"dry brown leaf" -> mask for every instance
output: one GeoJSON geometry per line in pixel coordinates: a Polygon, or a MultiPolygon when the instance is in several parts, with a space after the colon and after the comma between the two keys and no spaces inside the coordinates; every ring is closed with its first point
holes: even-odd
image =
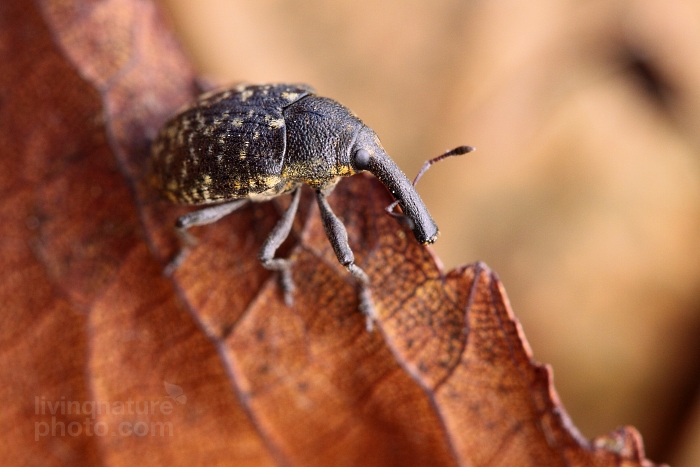
{"type": "Polygon", "coordinates": [[[366,333],[352,279],[336,261],[308,192],[286,252],[294,259],[295,306],[285,307],[275,277],[258,264],[256,252],[278,216],[278,203],[256,204],[196,233],[201,242],[171,280],[162,276],[163,265],[178,247],[171,226],[181,210],[158,198],[144,181],[149,142],[166,117],[195,94],[194,74],[154,6],[145,0],[53,1],[0,3],[0,56],[4,69],[0,77],[0,177],[2,181],[0,261],[6,274],[0,288],[4,308],[2,325],[0,455],[10,465],[539,465],[647,465],[638,433],[629,427],[587,443],[569,421],[552,387],[550,369],[535,363],[497,277],[481,263],[444,274],[428,249],[419,245],[382,210],[392,200],[383,186],[370,176],[357,176],[342,182],[329,199],[345,223],[359,264],[370,274],[379,318],[377,332],[366,333]]]}

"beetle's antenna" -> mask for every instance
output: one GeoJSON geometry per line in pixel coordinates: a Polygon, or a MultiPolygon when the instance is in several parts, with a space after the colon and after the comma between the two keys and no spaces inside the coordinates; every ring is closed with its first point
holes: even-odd
{"type": "Polygon", "coordinates": [[[448,151],[441,155],[429,160],[425,162],[413,181],[414,188],[419,180],[432,165],[448,157],[454,156],[461,155],[465,154],[474,150],[474,148],[470,146],[460,146],[448,151]]]}
{"type": "MultiPolygon", "coordinates": [[[[446,158],[466,154],[476,149],[470,146],[459,146],[425,162],[414,179],[412,184],[415,187],[420,178],[425,174],[432,165],[446,158]]],[[[413,223],[406,215],[394,211],[395,207],[400,203],[397,199],[392,204],[385,208],[386,212],[399,220],[399,222],[413,229],[413,223]]]]}

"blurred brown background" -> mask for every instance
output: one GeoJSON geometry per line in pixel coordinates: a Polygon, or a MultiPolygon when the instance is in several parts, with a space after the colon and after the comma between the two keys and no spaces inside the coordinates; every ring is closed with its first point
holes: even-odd
{"type": "Polygon", "coordinates": [[[418,187],[442,231],[435,248],[447,268],[481,259],[499,273],[538,360],[553,365],[556,387],[576,426],[589,438],[632,423],[642,432],[650,459],[680,466],[700,466],[700,22],[700,0],[527,0],[437,0],[305,1],[279,0],[168,0],[163,2],[184,44],[204,75],[221,82],[306,82],[355,110],[377,133],[391,155],[411,178],[425,160],[462,143],[478,147],[475,153],[435,165],[418,187]]]}

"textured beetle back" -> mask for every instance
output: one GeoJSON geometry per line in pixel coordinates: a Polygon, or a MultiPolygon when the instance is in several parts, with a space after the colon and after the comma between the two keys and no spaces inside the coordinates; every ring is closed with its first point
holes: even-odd
{"type": "Polygon", "coordinates": [[[281,174],[286,148],[286,130],[283,112],[285,108],[312,93],[313,89],[304,85],[284,84],[280,85],[242,85],[232,89],[206,94],[167,123],[153,145],[152,166],[157,186],[173,201],[190,204],[204,204],[257,195],[272,196],[286,192],[293,188],[289,181],[282,179],[281,174]]]}
{"type": "Polygon", "coordinates": [[[351,147],[358,132],[363,127],[363,123],[350,109],[331,99],[317,96],[311,96],[285,109],[284,114],[287,127],[287,148],[285,164],[285,178],[300,180],[316,189],[323,189],[334,186],[340,177],[355,174],[349,162],[351,147]]]}

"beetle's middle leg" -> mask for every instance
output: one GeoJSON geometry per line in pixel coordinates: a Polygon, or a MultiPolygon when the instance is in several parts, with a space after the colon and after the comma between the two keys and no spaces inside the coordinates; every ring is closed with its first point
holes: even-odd
{"type": "Polygon", "coordinates": [[[367,330],[372,331],[375,318],[375,311],[372,302],[369,286],[370,281],[368,276],[361,268],[354,264],[354,255],[348,244],[348,236],[344,225],[333,212],[328,202],[324,193],[317,191],[317,199],[320,209],[322,222],[327,236],[336,255],[339,262],[358,280],[360,288],[359,297],[360,304],[359,305],[360,311],[365,315],[367,330]]]}
{"type": "Polygon", "coordinates": [[[288,236],[291,230],[298,207],[301,193],[301,185],[293,192],[293,196],[289,206],[283,214],[273,229],[259,251],[258,256],[264,268],[271,270],[279,271],[281,275],[281,284],[283,291],[286,305],[291,306],[293,302],[293,295],[294,285],[291,273],[291,262],[287,259],[275,258],[276,251],[288,236]]]}
{"type": "Polygon", "coordinates": [[[175,224],[176,231],[181,242],[181,248],[174,258],[169,262],[164,271],[165,275],[170,276],[179,266],[184,260],[189,253],[190,249],[196,242],[195,238],[186,230],[191,227],[205,225],[215,222],[239,209],[250,201],[246,199],[240,199],[225,203],[219,204],[194,211],[179,217],[175,224]]]}

